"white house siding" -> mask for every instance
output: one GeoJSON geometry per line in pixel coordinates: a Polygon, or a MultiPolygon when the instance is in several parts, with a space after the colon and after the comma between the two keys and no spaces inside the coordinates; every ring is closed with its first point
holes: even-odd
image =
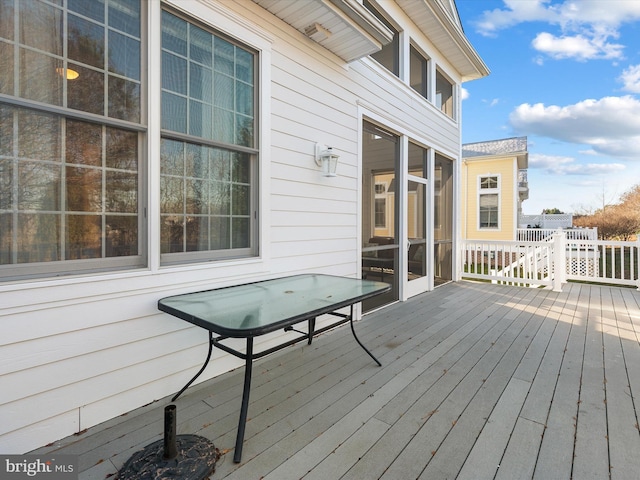
{"type": "MultiPolygon", "coordinates": [[[[176,392],[202,364],[208,347],[205,331],[156,310],[157,300],[165,296],[300,272],[321,272],[347,276],[359,276],[359,136],[362,111],[443,154],[457,156],[460,143],[460,127],[369,58],[349,65],[252,2],[179,1],[174,2],[181,10],[194,12],[208,23],[263,51],[262,79],[271,81],[261,85],[261,149],[261,258],[174,267],[159,267],[154,220],[158,166],[150,165],[150,265],[149,269],[0,285],[0,453],[23,453],[176,392]],[[315,141],[331,146],[340,154],[337,178],[323,178],[313,160],[315,141]]],[[[240,360],[216,350],[202,381],[240,365],[240,360]]],[[[150,42],[150,78],[159,78],[157,42],[150,42]]],[[[423,47],[456,82],[456,74],[426,41],[423,47]]],[[[150,129],[148,151],[157,153],[158,131],[150,129]]],[[[159,2],[149,2],[152,18],[159,19],[159,2]]],[[[159,96],[159,86],[152,81],[149,94],[159,96]]],[[[149,101],[152,112],[159,102],[149,101]]],[[[406,23],[409,19],[399,14],[399,20],[406,23]]],[[[156,24],[154,38],[160,38],[156,24]]],[[[260,339],[266,346],[272,339],[260,339]]]]}

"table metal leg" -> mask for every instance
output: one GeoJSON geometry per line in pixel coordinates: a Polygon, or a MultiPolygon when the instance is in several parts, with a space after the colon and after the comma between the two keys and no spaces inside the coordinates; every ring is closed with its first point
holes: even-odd
{"type": "Polygon", "coordinates": [[[354,307],[355,306],[351,305],[350,310],[350,322],[351,330],[355,339],[357,342],[374,361],[380,366],[382,366],[380,362],[363,344],[359,339],[356,334],[354,327],[353,320],[353,313],[354,307]]]}
{"type": "Polygon", "coordinates": [[[234,462],[237,463],[241,462],[242,451],[249,401],[252,372],[253,348],[253,337],[247,338],[245,372],[243,392],[240,416],[238,426],[234,456],[234,462]]]}
{"type": "Polygon", "coordinates": [[[316,319],[315,317],[308,320],[308,345],[311,345],[313,337],[315,332],[315,327],[316,319]]]}
{"type": "Polygon", "coordinates": [[[174,403],[179,396],[201,375],[207,366],[210,360],[212,354],[213,344],[213,333],[209,330],[209,347],[207,356],[205,361],[202,367],[190,381],[170,400],[174,403]]]}

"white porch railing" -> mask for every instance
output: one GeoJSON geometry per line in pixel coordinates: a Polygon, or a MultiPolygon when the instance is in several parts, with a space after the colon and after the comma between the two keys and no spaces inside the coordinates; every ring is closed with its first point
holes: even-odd
{"type": "Polygon", "coordinates": [[[568,281],[583,281],[587,282],[635,286],[640,290],[640,240],[633,242],[608,241],[585,238],[571,238],[573,230],[556,230],[550,239],[539,241],[512,241],[463,240],[461,244],[460,265],[462,278],[533,287],[550,287],[557,291],[562,291],[562,285],[568,281]]]}

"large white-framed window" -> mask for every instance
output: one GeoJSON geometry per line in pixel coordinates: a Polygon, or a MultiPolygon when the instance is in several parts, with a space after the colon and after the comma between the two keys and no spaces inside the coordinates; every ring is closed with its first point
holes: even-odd
{"type": "Polygon", "coordinates": [[[257,53],[250,48],[173,10],[165,9],[162,13],[162,120],[161,169],[161,260],[163,264],[254,256],[257,252],[258,153],[257,144],[257,53]]]}
{"type": "Polygon", "coordinates": [[[478,177],[478,209],[479,229],[499,229],[500,225],[499,221],[500,217],[500,175],[482,175],[478,177]]]}
{"type": "MultiPolygon", "coordinates": [[[[150,265],[149,251],[160,251],[162,265],[258,256],[258,77],[258,50],[237,41],[245,31],[228,24],[234,39],[195,19],[211,21],[210,10],[195,3],[192,17],[169,6],[139,0],[0,0],[0,282],[78,274],[113,272],[150,265]],[[160,95],[162,115],[150,135],[147,119],[151,93],[160,95]],[[147,53],[155,49],[162,61],[161,69],[151,71],[147,53]],[[147,143],[159,133],[160,167],[148,155],[159,146],[147,143]],[[161,23],[148,27],[148,16],[161,13],[161,23]],[[149,37],[160,34],[162,43],[149,46],[149,37]],[[147,231],[159,222],[161,237],[147,231]],[[148,182],[161,188],[150,192],[148,182]],[[161,178],[148,178],[152,172],[161,178]]],[[[247,33],[253,42],[265,40],[254,32],[247,33]]]]}
{"type": "Polygon", "coordinates": [[[0,4],[0,281],[71,274],[144,266],[146,262],[146,237],[144,225],[146,165],[141,152],[146,130],[144,114],[145,72],[141,53],[144,49],[143,26],[146,4],[137,0],[106,0],[91,2],[76,0],[61,2],[2,0],[0,4]]]}

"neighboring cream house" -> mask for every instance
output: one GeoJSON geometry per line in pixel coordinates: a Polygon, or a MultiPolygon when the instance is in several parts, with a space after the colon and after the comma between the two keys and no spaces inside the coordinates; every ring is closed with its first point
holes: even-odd
{"type": "Polygon", "coordinates": [[[466,144],[462,145],[462,172],[461,176],[462,190],[462,238],[477,240],[516,240],[517,230],[522,212],[522,202],[528,198],[529,194],[527,179],[528,157],[526,136],[466,144]]]}
{"type": "MultiPolygon", "coordinates": [[[[23,453],[175,393],[201,365],[208,349],[206,332],[157,310],[157,300],[165,296],[305,272],[315,272],[354,277],[379,273],[394,287],[385,302],[401,301],[454,277],[461,137],[461,84],[488,75],[488,69],[465,37],[453,0],[165,0],[6,0],[0,1],[0,325],[0,453],[23,453]],[[315,155],[329,147],[339,156],[335,176],[323,176],[315,155]]],[[[239,366],[239,360],[217,350],[201,381],[239,366]]],[[[267,348],[277,338],[264,336],[256,349],[267,348]]]]}

